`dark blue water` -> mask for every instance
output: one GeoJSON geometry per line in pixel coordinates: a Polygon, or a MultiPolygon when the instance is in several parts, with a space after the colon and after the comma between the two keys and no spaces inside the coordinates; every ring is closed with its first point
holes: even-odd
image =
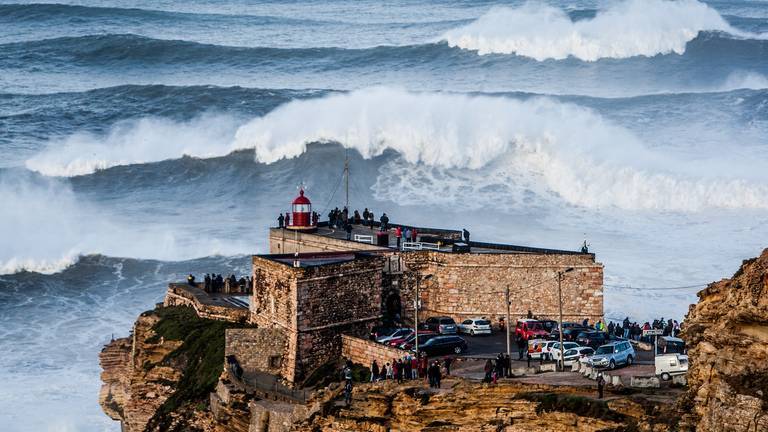
{"type": "Polygon", "coordinates": [[[266,229],[289,204],[301,182],[320,212],[343,202],[339,182],[347,146],[352,168],[350,199],[354,208],[368,207],[399,222],[469,229],[477,239],[558,248],[578,248],[585,237],[605,267],[607,317],[683,317],[697,290],[643,291],[641,287],[689,286],[728,276],[743,259],[758,254],[768,238],[768,47],[768,4],[750,1],[549,2],[523,6],[523,2],[405,1],[256,1],[70,1],[63,4],[23,4],[0,0],[0,257],[0,430],[117,430],[98,408],[98,351],[111,335],[125,336],[136,315],[162,298],[165,284],[190,272],[247,272],[249,254],[266,251],[266,229]]]}

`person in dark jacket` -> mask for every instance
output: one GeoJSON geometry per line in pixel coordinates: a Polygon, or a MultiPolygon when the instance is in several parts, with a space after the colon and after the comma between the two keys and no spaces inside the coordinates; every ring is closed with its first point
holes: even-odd
{"type": "Polygon", "coordinates": [[[371,376],[370,380],[371,382],[375,382],[379,380],[379,375],[380,371],[379,370],[379,366],[376,360],[373,360],[371,367],[371,376]]]}
{"type": "Polygon", "coordinates": [[[603,399],[604,388],[605,384],[605,379],[604,379],[602,374],[600,374],[597,379],[598,399],[603,399]]]}
{"type": "Polygon", "coordinates": [[[385,231],[388,229],[388,225],[389,219],[385,212],[383,213],[380,219],[381,227],[381,231],[385,231]]]}
{"type": "Polygon", "coordinates": [[[284,228],[285,217],[284,217],[282,213],[280,213],[277,219],[278,221],[278,227],[280,228],[284,228]]]}

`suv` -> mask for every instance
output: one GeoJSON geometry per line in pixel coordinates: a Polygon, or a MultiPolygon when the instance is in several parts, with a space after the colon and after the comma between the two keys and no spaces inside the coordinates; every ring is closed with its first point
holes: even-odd
{"type": "Polygon", "coordinates": [[[491,327],[491,323],[489,320],[482,318],[470,318],[463,321],[458,325],[458,329],[460,333],[467,333],[473,336],[477,334],[486,334],[490,335],[492,332],[491,327]]]}
{"type": "Polygon", "coordinates": [[[426,320],[425,325],[426,328],[441,334],[457,334],[457,326],[455,322],[452,318],[443,316],[444,317],[431,317],[426,320]]]}
{"type": "Polygon", "coordinates": [[[635,353],[634,349],[629,341],[619,341],[603,345],[598,348],[593,356],[589,359],[589,363],[592,367],[613,369],[619,364],[626,364],[628,367],[632,365],[635,357],[635,353]]]}
{"type": "Polygon", "coordinates": [[[458,336],[451,335],[449,336],[436,336],[431,338],[419,346],[419,351],[423,352],[428,356],[432,356],[451,353],[456,354],[460,354],[467,351],[468,346],[465,340],[458,336]]]}
{"type": "Polygon", "coordinates": [[[594,348],[596,348],[609,342],[609,337],[607,333],[600,331],[586,331],[579,333],[576,339],[576,342],[583,346],[588,346],[594,348]]]}
{"type": "Polygon", "coordinates": [[[519,319],[515,329],[515,335],[519,338],[523,338],[527,340],[545,338],[549,334],[542,323],[536,320],[528,319],[519,319]]]}

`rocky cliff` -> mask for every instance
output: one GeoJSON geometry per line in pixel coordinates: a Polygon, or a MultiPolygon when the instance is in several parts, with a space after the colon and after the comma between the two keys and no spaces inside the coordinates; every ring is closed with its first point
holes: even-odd
{"type": "Polygon", "coordinates": [[[190,307],[166,307],[143,313],[137,318],[131,337],[114,340],[103,349],[100,355],[100,361],[103,371],[101,376],[103,383],[99,399],[104,412],[113,419],[122,422],[124,432],[134,432],[149,430],[216,430],[216,422],[212,421],[208,405],[209,395],[215,388],[223,368],[224,348],[224,330],[236,324],[199,318],[190,307]]]}
{"type": "Polygon", "coordinates": [[[699,303],[691,306],[685,324],[683,336],[691,350],[689,354],[691,365],[688,375],[689,390],[679,404],[684,414],[683,429],[705,432],[736,431],[748,431],[763,432],[768,431],[768,248],[760,257],[745,261],[732,278],[713,283],[699,293],[699,303]]]}

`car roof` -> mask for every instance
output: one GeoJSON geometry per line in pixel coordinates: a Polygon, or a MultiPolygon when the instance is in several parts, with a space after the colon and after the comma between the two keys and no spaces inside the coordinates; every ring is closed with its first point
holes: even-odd
{"type": "Polygon", "coordinates": [[[680,338],[668,336],[663,336],[661,337],[667,341],[671,342],[684,343],[684,341],[680,338]]]}

